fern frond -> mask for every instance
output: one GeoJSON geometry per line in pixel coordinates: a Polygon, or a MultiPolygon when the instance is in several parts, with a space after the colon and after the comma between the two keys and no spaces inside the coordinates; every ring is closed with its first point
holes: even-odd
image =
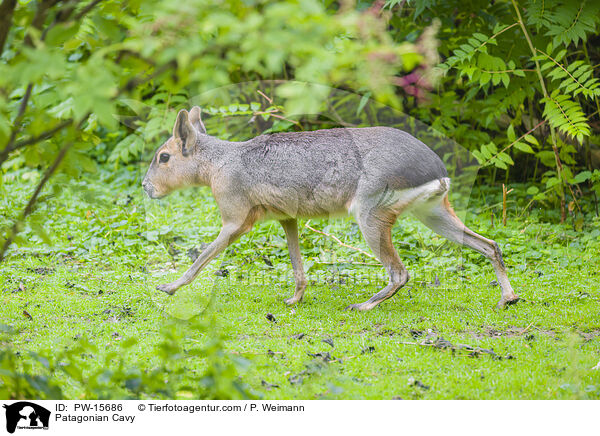
{"type": "Polygon", "coordinates": [[[551,23],[545,26],[549,29],[546,35],[553,37],[553,44],[556,46],[563,44],[567,46],[571,43],[578,44],[579,40],[586,42],[587,34],[595,32],[595,27],[598,13],[600,10],[600,3],[593,1],[584,1],[582,2],[566,2],[558,7],[554,11],[549,19],[551,23]]]}
{"type": "Polygon", "coordinates": [[[569,95],[560,94],[560,90],[556,89],[549,97],[541,100],[545,105],[543,115],[548,121],[552,127],[571,137],[576,138],[579,142],[583,142],[583,136],[590,136],[590,129],[585,115],[580,105],[576,102],[570,99],[569,95]]]}
{"type": "Polygon", "coordinates": [[[566,50],[561,50],[554,58],[541,50],[537,49],[538,52],[542,54],[542,60],[548,61],[541,65],[541,71],[550,70],[546,75],[553,81],[559,80],[558,88],[567,94],[574,96],[581,94],[585,97],[592,99],[596,96],[600,96],[600,81],[596,78],[592,76],[593,70],[592,66],[581,61],[576,61],[568,66],[564,66],[559,60],[565,55],[566,50]]]}
{"type": "Polygon", "coordinates": [[[520,23],[514,23],[511,25],[497,25],[494,31],[495,33],[490,37],[480,33],[475,33],[456,49],[450,57],[440,67],[447,70],[451,68],[457,69],[460,76],[467,76],[472,83],[478,84],[480,88],[485,86],[490,83],[495,86],[501,83],[508,88],[510,81],[510,73],[522,77],[526,76],[522,69],[516,69],[514,61],[510,60],[507,65],[502,58],[488,54],[487,47],[490,44],[497,45],[496,37],[520,23]]]}
{"type": "Polygon", "coordinates": [[[496,37],[513,27],[515,27],[519,23],[514,23],[509,26],[501,25],[496,27],[494,35],[490,37],[480,33],[475,33],[464,43],[457,49],[453,51],[453,55],[448,58],[441,66],[442,68],[449,69],[458,64],[470,61],[475,54],[479,52],[483,53],[487,53],[487,45],[492,44],[497,45],[496,37]]]}
{"type": "Polygon", "coordinates": [[[542,27],[548,27],[553,24],[552,17],[554,7],[558,5],[558,0],[528,0],[525,5],[527,21],[528,24],[535,26],[538,31],[542,27]]]}

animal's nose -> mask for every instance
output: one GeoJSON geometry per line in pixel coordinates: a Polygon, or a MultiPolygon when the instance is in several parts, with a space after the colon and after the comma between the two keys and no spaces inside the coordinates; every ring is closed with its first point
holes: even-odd
{"type": "Polygon", "coordinates": [[[145,191],[150,198],[153,198],[154,194],[154,189],[153,185],[148,182],[145,179],[142,183],[142,186],[145,191]]]}

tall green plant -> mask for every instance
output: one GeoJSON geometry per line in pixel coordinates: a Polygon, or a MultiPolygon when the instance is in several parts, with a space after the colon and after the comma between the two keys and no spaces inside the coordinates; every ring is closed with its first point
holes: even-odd
{"type": "MultiPolygon", "coordinates": [[[[587,52],[588,37],[595,34],[599,18],[600,3],[591,1],[577,3],[552,0],[528,0],[520,4],[515,0],[496,2],[479,11],[475,18],[465,19],[469,6],[474,7],[478,2],[462,3],[464,21],[469,32],[461,39],[452,34],[449,56],[441,66],[451,79],[454,71],[459,85],[466,88],[461,104],[475,104],[473,109],[459,109],[461,119],[473,119],[473,125],[500,132],[504,128],[504,139],[483,134],[484,142],[473,151],[481,164],[507,170],[514,165],[514,157],[522,153],[528,153],[547,166],[552,155],[554,171],[543,175],[544,183],[560,197],[561,221],[566,217],[566,190],[576,202],[572,188],[574,144],[581,144],[591,133],[590,116],[594,115],[600,93],[600,86],[587,52]]],[[[440,4],[429,0],[428,7],[440,4]]]]}

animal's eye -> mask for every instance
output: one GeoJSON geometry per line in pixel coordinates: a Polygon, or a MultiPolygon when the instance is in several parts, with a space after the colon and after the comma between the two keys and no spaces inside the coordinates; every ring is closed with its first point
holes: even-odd
{"type": "Polygon", "coordinates": [[[169,161],[170,155],[167,153],[161,153],[159,157],[159,162],[161,163],[165,163],[169,161]]]}

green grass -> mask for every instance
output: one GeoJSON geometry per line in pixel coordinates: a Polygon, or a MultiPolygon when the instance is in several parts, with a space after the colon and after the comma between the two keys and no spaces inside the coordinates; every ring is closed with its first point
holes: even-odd
{"type": "MultiPolygon", "coordinates": [[[[146,371],[157,366],[157,345],[161,343],[165,326],[176,324],[185,349],[220,334],[226,355],[245,358],[248,364],[238,366],[238,374],[255,395],[269,399],[307,399],[330,398],[359,399],[595,399],[600,397],[600,370],[591,369],[600,361],[600,316],[598,220],[587,217],[588,227],[582,232],[544,223],[533,214],[519,220],[510,217],[508,228],[490,228],[489,220],[471,216],[469,222],[474,229],[497,239],[503,248],[513,287],[524,300],[506,310],[493,310],[500,294],[490,265],[472,252],[461,252],[407,218],[393,231],[401,254],[414,279],[392,299],[368,313],[343,311],[347,305],[366,300],[382,286],[381,280],[352,279],[355,274],[381,274],[381,268],[356,263],[372,263],[371,259],[302,228],[302,249],[312,282],[302,303],[290,309],[283,302],[293,291],[283,232],[276,223],[263,223],[233,246],[190,286],[169,297],[153,288],[179,275],[190,263],[186,250],[211,240],[218,230],[219,216],[206,191],[176,195],[160,204],[144,202],[131,182],[115,180],[104,174],[105,180],[86,181],[95,198],[65,189],[35,213],[50,217],[45,232],[50,243],[45,245],[34,228],[25,228],[24,241],[0,267],[0,323],[12,326],[16,333],[5,343],[19,351],[21,361],[28,359],[26,351],[57,354],[86,338],[99,347],[91,367],[102,365],[104,354],[119,351],[126,338],[137,337],[137,343],[127,350],[126,359],[146,371]],[[204,311],[213,295],[215,299],[206,314],[214,314],[213,330],[195,329],[192,323],[178,322],[204,311]],[[493,351],[496,355],[434,346],[442,338],[455,345],[462,344],[493,351]],[[226,268],[228,277],[216,277],[214,271],[226,268]],[[440,284],[432,284],[436,274],[440,284]]],[[[367,249],[350,220],[336,220],[326,229],[351,245],[367,249]]],[[[174,356],[190,374],[205,370],[206,358],[183,355],[174,356]]],[[[66,395],[74,399],[83,395],[82,387],[57,371],[66,395]]],[[[15,195],[1,206],[6,212],[27,188],[17,181],[10,187],[15,195]]],[[[186,399],[191,395],[183,388],[177,396],[186,399]]],[[[313,223],[323,230],[327,221],[313,223]]]]}

